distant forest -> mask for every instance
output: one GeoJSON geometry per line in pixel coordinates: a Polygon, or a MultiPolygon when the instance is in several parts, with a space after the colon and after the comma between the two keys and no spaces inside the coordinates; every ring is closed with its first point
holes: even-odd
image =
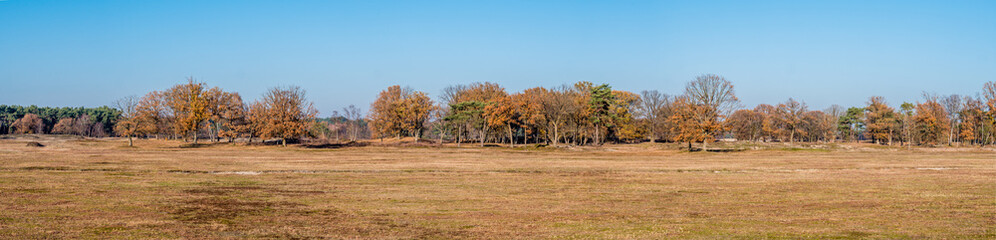
{"type": "Polygon", "coordinates": [[[71,134],[94,137],[104,137],[113,135],[113,127],[121,114],[120,110],[106,106],[94,108],[74,107],[63,107],[59,108],[30,106],[18,106],[0,105],[0,133],[28,132],[39,133],[71,134]],[[20,130],[16,132],[15,123],[19,123],[20,130]]]}
{"type": "Polygon", "coordinates": [[[300,87],[273,87],[258,101],[245,104],[239,94],[190,79],[169,89],[120,99],[110,107],[86,108],[59,108],[10,106],[0,105],[0,133],[39,133],[72,134],[90,137],[117,136],[135,138],[182,139],[196,143],[205,138],[215,142],[252,142],[256,139],[280,139],[285,146],[288,139],[318,138],[340,142],[365,139],[411,137],[439,142],[497,144],[599,145],[607,142],[622,143],[653,141],[703,144],[723,140],[778,142],[831,142],[864,140],[885,145],[921,146],[990,145],[996,143],[996,82],[985,82],[974,96],[923,94],[920,102],[891,105],[883,97],[871,96],[864,106],[843,107],[835,105],[823,110],[811,110],[804,102],[791,98],[777,104],[761,104],[748,109],[741,105],[731,82],[718,75],[706,74],[689,81],[682,94],[673,96],[653,89],[636,93],[612,89],[609,85],[584,82],[552,88],[535,87],[511,94],[496,83],[477,83],[446,87],[436,101],[424,92],[401,86],[391,86],[380,93],[364,117],[360,108],[352,106],[334,112],[330,118],[316,118],[318,113],[300,87]]]}

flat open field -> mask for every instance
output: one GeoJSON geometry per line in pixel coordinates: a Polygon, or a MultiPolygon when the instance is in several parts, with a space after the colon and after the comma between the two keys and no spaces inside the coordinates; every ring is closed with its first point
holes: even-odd
{"type": "Polygon", "coordinates": [[[756,150],[727,153],[698,152],[689,153],[666,149],[659,144],[614,145],[576,149],[443,148],[426,147],[365,147],[330,149],[310,149],[299,147],[213,145],[196,148],[179,148],[180,142],[138,140],[136,148],[127,148],[124,140],[73,140],[48,136],[35,139],[46,147],[27,147],[25,138],[0,140],[0,238],[545,238],[589,238],[648,239],[671,238],[996,238],[996,151],[981,149],[924,149],[909,151],[875,148],[823,151],[756,150]]]}

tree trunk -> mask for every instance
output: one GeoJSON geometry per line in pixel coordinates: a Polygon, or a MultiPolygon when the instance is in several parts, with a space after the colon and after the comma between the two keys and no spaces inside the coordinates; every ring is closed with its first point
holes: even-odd
{"type": "Polygon", "coordinates": [[[893,145],[893,136],[892,138],[893,131],[891,128],[889,131],[889,139],[888,143],[890,147],[891,146],[893,145]]]}
{"type": "Polygon", "coordinates": [[[955,129],[955,125],[956,124],[952,123],[949,132],[949,140],[948,145],[951,146],[953,145],[954,135],[955,129]]]}
{"type": "Polygon", "coordinates": [[[286,147],[286,138],[281,138],[282,146],[285,147],[286,147]]]}
{"type": "Polygon", "coordinates": [[[653,126],[651,126],[650,129],[649,139],[651,143],[654,143],[656,140],[656,135],[655,130],[653,126]]]}
{"type": "Polygon", "coordinates": [[[515,145],[512,134],[511,127],[509,123],[506,123],[508,134],[509,143],[511,147],[514,147],[515,145]]]}
{"type": "Polygon", "coordinates": [[[557,125],[555,123],[554,126],[554,137],[553,142],[552,140],[554,146],[556,146],[558,145],[559,137],[559,129],[557,125]]]}
{"type": "Polygon", "coordinates": [[[440,131],[438,138],[437,144],[441,146],[442,144],[443,135],[443,131],[440,131]]]}
{"type": "Polygon", "coordinates": [[[793,144],[794,142],[794,135],[795,131],[793,128],[790,132],[790,144],[793,144]]]}
{"type": "Polygon", "coordinates": [[[595,126],[595,134],[593,138],[593,143],[594,145],[598,145],[600,144],[599,140],[600,136],[600,128],[601,127],[595,126]]]}
{"type": "Polygon", "coordinates": [[[132,137],[131,135],[128,135],[129,147],[132,147],[133,146],[133,142],[132,137]]]}

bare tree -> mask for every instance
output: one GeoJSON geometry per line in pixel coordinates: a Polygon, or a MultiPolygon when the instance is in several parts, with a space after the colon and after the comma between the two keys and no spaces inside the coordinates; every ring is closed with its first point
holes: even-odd
{"type": "Polygon", "coordinates": [[[449,113],[448,111],[450,108],[441,102],[436,104],[432,109],[430,116],[429,122],[434,132],[438,136],[437,143],[438,145],[442,145],[443,139],[451,130],[451,125],[445,120],[449,113]]]}
{"type": "Polygon", "coordinates": [[[74,122],[73,128],[73,132],[81,136],[91,137],[90,131],[92,127],[93,122],[90,116],[85,113],[77,118],[74,122]]]}
{"type": "Polygon", "coordinates": [[[823,111],[826,113],[828,118],[829,118],[829,122],[835,126],[832,131],[834,132],[834,136],[830,141],[835,141],[838,136],[843,139],[842,134],[836,126],[840,118],[846,114],[846,110],[842,106],[835,104],[832,105],[823,111]]]}
{"type": "Polygon", "coordinates": [[[721,115],[727,115],[739,107],[739,101],[735,94],[733,84],[721,76],[713,74],[706,74],[698,76],[692,81],[687,84],[685,89],[685,93],[694,103],[707,105],[717,110],[717,113],[721,115]]]}
{"type": "Polygon", "coordinates": [[[637,106],[640,115],[646,119],[650,123],[649,132],[649,137],[652,142],[658,139],[657,130],[661,129],[663,124],[667,120],[667,116],[664,116],[664,110],[670,98],[667,94],[662,93],[656,90],[646,90],[641,92],[641,95],[637,106]]]}
{"type": "Polygon", "coordinates": [[[841,105],[834,104],[824,110],[824,112],[834,118],[832,119],[837,119],[844,115],[846,112],[841,105]]]}
{"type": "Polygon", "coordinates": [[[347,107],[343,108],[343,112],[348,124],[347,127],[347,134],[350,141],[356,141],[358,137],[360,128],[360,122],[363,116],[362,117],[361,109],[354,106],[354,105],[350,105],[347,107]]]}
{"type": "Polygon", "coordinates": [[[962,101],[962,97],[956,94],[953,94],[946,97],[942,98],[940,102],[944,107],[947,113],[950,123],[948,144],[950,145],[954,142],[956,134],[956,130],[962,109],[963,106],[962,101]]]}
{"type": "Polygon", "coordinates": [[[338,144],[340,141],[340,133],[343,128],[344,124],[346,129],[348,133],[349,120],[342,116],[339,112],[334,110],[330,117],[330,122],[325,123],[326,131],[325,135],[331,134],[335,134],[335,140],[338,144]],[[340,119],[344,119],[346,121],[339,122],[340,119]]]}
{"type": "Polygon", "coordinates": [[[137,107],[141,99],[133,94],[115,101],[113,104],[117,109],[121,111],[121,119],[115,126],[115,131],[121,135],[125,135],[128,139],[129,147],[133,146],[133,137],[137,132],[139,128],[137,118],[136,120],[137,112],[137,107]]]}
{"type": "Polygon", "coordinates": [[[465,85],[461,85],[452,85],[447,87],[443,89],[440,97],[440,104],[454,104],[458,97],[457,96],[469,88],[465,85]]]}
{"type": "Polygon", "coordinates": [[[562,136],[562,130],[569,121],[569,120],[579,109],[579,107],[573,98],[573,94],[571,88],[568,86],[563,86],[549,92],[549,96],[543,99],[543,114],[549,125],[553,135],[551,139],[554,146],[556,146],[562,136]]]}
{"type": "MultiPolygon", "coordinates": [[[[732,82],[727,81],[724,77],[713,74],[704,74],[697,77],[686,85],[685,94],[689,99],[689,104],[702,105],[697,109],[705,109],[702,111],[694,111],[699,126],[713,126],[713,121],[717,125],[721,125],[722,119],[729,115],[734,110],[740,107],[738,98],[735,95],[732,82]]],[[[714,137],[723,130],[723,127],[708,129],[705,135],[710,138],[714,137]]],[[[705,143],[713,139],[708,139],[703,142],[703,149],[705,149],[705,143]]]]}

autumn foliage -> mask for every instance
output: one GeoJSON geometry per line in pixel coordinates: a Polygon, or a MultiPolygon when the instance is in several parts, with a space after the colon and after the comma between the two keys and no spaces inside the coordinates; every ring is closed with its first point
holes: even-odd
{"type": "Polygon", "coordinates": [[[714,141],[807,142],[864,141],[887,145],[922,146],[957,145],[991,145],[996,143],[996,82],[986,82],[977,97],[955,95],[939,96],[924,93],[923,102],[904,102],[894,108],[881,96],[870,97],[864,106],[846,108],[834,105],[824,110],[811,110],[805,102],[791,98],[775,105],[759,104],[751,108],[742,107],[731,82],[719,75],[704,74],[688,82],[680,95],[669,95],[656,90],[643,91],[638,94],[584,81],[551,88],[535,87],[511,93],[499,84],[486,82],[451,86],[444,89],[436,102],[427,93],[396,85],[381,91],[364,118],[358,107],[343,108],[344,116],[335,112],[331,118],[318,118],[318,113],[301,88],[292,86],[272,88],[257,101],[245,102],[239,93],[226,91],[191,79],[164,90],[150,92],[141,97],[126,97],[116,102],[111,115],[101,111],[89,112],[100,115],[51,113],[33,107],[26,112],[20,107],[0,105],[0,128],[8,133],[52,133],[99,137],[107,135],[104,129],[111,128],[117,136],[127,137],[131,146],[133,138],[181,139],[195,143],[205,138],[218,142],[222,139],[252,143],[255,139],[276,140],[285,145],[290,140],[318,137],[328,139],[357,141],[360,137],[433,139],[438,143],[450,142],[458,145],[469,142],[486,146],[490,143],[514,146],[521,144],[561,145],[599,145],[608,142],[622,143],[647,141],[687,143],[691,150],[694,143],[701,143],[704,150],[714,141]]]}
{"type": "Polygon", "coordinates": [[[217,87],[208,87],[206,83],[196,82],[191,78],[185,83],[176,85],[164,91],[153,91],[140,98],[127,98],[119,100],[116,104],[123,112],[114,129],[120,136],[136,136],[191,140],[196,144],[203,135],[218,143],[223,137],[231,141],[237,138],[246,138],[249,143],[255,137],[280,139],[282,144],[286,144],[286,139],[298,139],[310,136],[309,128],[317,114],[313,104],[306,99],[304,90],[294,86],[273,88],[264,95],[260,101],[247,105],[238,93],[227,92],[217,87]]]}
{"type": "Polygon", "coordinates": [[[405,88],[395,85],[381,92],[375,102],[371,104],[371,110],[369,115],[371,132],[378,137],[392,136],[400,138],[403,135],[408,135],[416,137],[420,137],[424,128],[426,121],[430,116],[433,107],[433,101],[424,93],[405,88]]]}

